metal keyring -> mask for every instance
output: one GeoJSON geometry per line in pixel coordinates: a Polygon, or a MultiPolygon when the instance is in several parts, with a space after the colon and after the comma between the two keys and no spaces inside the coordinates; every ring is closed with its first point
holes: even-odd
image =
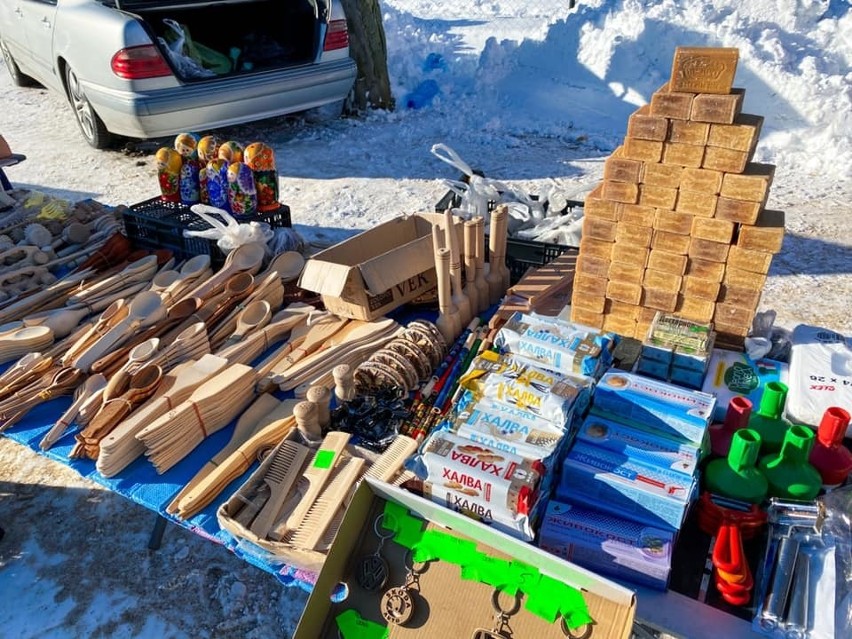
{"type": "MultiPolygon", "coordinates": [[[[384,542],[384,541],[393,537],[395,533],[392,529],[388,528],[383,525],[380,527],[380,523],[383,521],[387,514],[383,512],[374,522],[374,531],[377,537],[384,542]],[[382,535],[379,531],[381,527],[390,531],[389,534],[382,535]]],[[[390,515],[389,519],[394,523],[394,518],[390,515]]]]}
{"type": "Polygon", "coordinates": [[[568,628],[566,619],[563,615],[560,620],[562,632],[568,637],[572,639],[587,639],[592,635],[593,627],[591,623],[584,624],[579,627],[584,629],[583,634],[575,634],[572,630],[568,628]]]}
{"type": "Polygon", "coordinates": [[[421,564],[421,569],[418,570],[413,559],[413,550],[409,548],[406,552],[404,558],[404,564],[405,566],[413,576],[418,576],[424,572],[429,562],[416,562],[421,564]]]}
{"type": "Polygon", "coordinates": [[[492,597],[492,606],[496,612],[497,612],[502,616],[507,618],[512,616],[519,611],[521,604],[521,598],[518,592],[515,593],[514,598],[514,603],[511,609],[507,610],[504,610],[500,607],[499,598],[502,591],[498,588],[494,590],[492,597]]]}

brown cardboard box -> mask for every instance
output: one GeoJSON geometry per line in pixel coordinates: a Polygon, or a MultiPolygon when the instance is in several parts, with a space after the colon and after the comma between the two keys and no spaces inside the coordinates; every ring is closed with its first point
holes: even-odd
{"type": "Polygon", "coordinates": [[[644,140],[636,138],[625,137],[623,147],[623,157],[630,159],[646,162],[654,163],[659,162],[662,156],[663,142],[644,140]]]}
{"type": "Polygon", "coordinates": [[[651,115],[650,106],[646,104],[629,116],[627,130],[627,136],[639,139],[658,141],[662,141],[666,140],[669,122],[665,117],[651,115]]]}
{"type": "Polygon", "coordinates": [[[678,212],[700,217],[709,218],[714,216],[717,204],[718,196],[709,192],[693,191],[681,188],[678,193],[678,196],[675,208],[678,212]]]}
{"type": "Polygon", "coordinates": [[[588,254],[583,254],[578,257],[576,271],[577,274],[584,274],[604,278],[608,277],[608,273],[610,265],[610,261],[588,254]]]}
{"type": "Polygon", "coordinates": [[[602,193],[603,191],[603,184],[599,184],[592,192],[587,195],[584,204],[584,217],[597,217],[612,221],[618,221],[619,205],[618,203],[603,199],[602,193]]]}
{"type": "Polygon", "coordinates": [[[778,253],[782,247],[785,229],[785,217],[782,211],[764,209],[759,215],[754,226],[744,225],[740,227],[739,236],[736,243],[741,248],[772,253],[778,253]]]}
{"type": "Polygon", "coordinates": [[[638,265],[621,262],[611,262],[607,277],[609,280],[629,283],[634,284],[641,284],[644,274],[644,269],[638,265]]]}
{"type": "Polygon", "coordinates": [[[618,222],[616,232],[616,244],[627,245],[643,248],[647,248],[650,244],[653,232],[653,228],[628,224],[618,222]]]}
{"type": "MultiPolygon", "coordinates": [[[[361,588],[352,576],[363,557],[374,552],[377,543],[373,525],[383,511],[385,500],[404,506],[414,516],[429,522],[428,527],[474,543],[477,551],[498,558],[521,562],[558,581],[580,590],[593,619],[594,639],[626,639],[630,637],[635,609],[635,596],[633,592],[611,581],[437,504],[390,485],[367,478],[355,492],[302,615],[292,639],[339,639],[335,618],[347,609],[355,609],[363,618],[387,628],[388,639],[467,639],[478,627],[493,628],[494,616],[491,599],[494,588],[473,580],[461,581],[459,566],[445,561],[432,561],[419,577],[419,592],[413,618],[406,626],[389,625],[380,614],[381,591],[372,594],[361,588]],[[338,583],[349,583],[348,597],[342,603],[333,603],[329,596],[338,583]]],[[[564,639],[559,622],[550,623],[526,610],[524,604],[508,623],[515,638],[564,639]]],[[[393,585],[401,585],[406,549],[390,540],[383,547],[382,554],[392,567],[393,585]]],[[[504,606],[512,599],[504,595],[500,600],[504,606]]]]}
{"type": "Polygon", "coordinates": [[[731,93],[726,95],[710,94],[702,94],[696,95],[692,103],[689,119],[694,121],[724,124],[732,124],[741,112],[745,91],[741,89],[734,88],[731,93]]]}
{"type": "Polygon", "coordinates": [[[725,174],[720,193],[722,197],[738,200],[744,200],[762,203],[766,201],[775,171],[775,165],[755,163],[749,163],[742,174],[725,174]]]}
{"type": "Polygon", "coordinates": [[[725,285],[740,288],[755,290],[762,290],[765,284],[767,276],[766,275],[733,268],[729,264],[726,268],[722,281],[725,285]]]}
{"type": "MultiPolygon", "coordinates": [[[[674,312],[679,298],[678,292],[648,288],[644,288],[642,302],[643,306],[655,311],[674,312]]],[[[649,321],[645,321],[640,317],[636,321],[643,325],[650,324],[653,318],[649,321]]]]}
{"type": "Polygon", "coordinates": [[[685,168],[682,173],[680,188],[686,190],[712,194],[718,194],[721,188],[723,173],[714,170],[697,168],[685,168]]]}
{"type": "Polygon", "coordinates": [[[711,124],[707,144],[713,146],[748,152],[753,151],[758,141],[764,120],[763,116],[740,113],[735,119],[733,124],[711,124]]]}
{"type": "Polygon", "coordinates": [[[723,278],[726,266],[724,262],[715,262],[693,258],[689,258],[687,262],[686,275],[719,283],[723,278]]]}
{"type": "Polygon", "coordinates": [[[654,229],[657,230],[680,235],[689,235],[692,227],[693,216],[683,213],[661,209],[656,209],[656,215],[654,223],[654,229]]]}
{"type": "Polygon", "coordinates": [[[662,162],[665,164],[697,168],[702,165],[705,149],[703,145],[699,146],[691,144],[687,144],[672,142],[666,142],[663,149],[662,162]]]}
{"type": "Polygon", "coordinates": [[[695,298],[710,301],[716,301],[719,295],[721,287],[720,283],[688,275],[684,277],[681,292],[685,298],[695,298]]]}
{"type": "Polygon", "coordinates": [[[688,254],[690,258],[724,263],[727,261],[727,257],[730,245],[701,238],[693,237],[691,239],[688,254]]]}
{"type": "Polygon", "coordinates": [[[764,274],[768,273],[772,262],[773,254],[761,251],[755,251],[746,249],[736,246],[732,246],[729,252],[728,263],[729,267],[751,272],[764,274]]]}
{"type": "Polygon", "coordinates": [[[725,285],[721,287],[720,295],[717,300],[718,302],[731,305],[736,307],[745,308],[753,310],[757,308],[761,297],[761,290],[757,290],[746,288],[741,288],[725,285]]]}
{"type": "Polygon", "coordinates": [[[635,246],[620,246],[613,250],[612,257],[613,263],[626,264],[643,271],[648,259],[649,249],[635,246]]]}
{"type": "Polygon", "coordinates": [[[683,318],[702,323],[707,323],[712,320],[715,309],[715,303],[711,301],[681,296],[678,301],[675,311],[677,315],[683,318]]]}
{"type": "Polygon", "coordinates": [[[615,241],[617,223],[612,221],[606,220],[601,218],[584,216],[582,228],[582,237],[607,242],[611,242],[615,241]]]}
{"type": "Polygon", "coordinates": [[[683,168],[679,166],[655,163],[644,163],[639,182],[649,185],[676,189],[680,186],[681,176],[683,168]]]}
{"type": "Polygon", "coordinates": [[[709,134],[710,124],[683,120],[672,120],[667,141],[675,143],[703,146],[706,144],[709,134]]]}
{"type": "Polygon", "coordinates": [[[670,92],[668,82],[651,96],[650,111],[651,115],[682,120],[688,120],[691,112],[694,95],[692,93],[678,92],[670,92]]]}
{"type": "Polygon", "coordinates": [[[646,269],[643,280],[643,286],[647,288],[672,292],[676,293],[680,291],[682,281],[682,277],[674,273],[667,272],[650,269],[646,269]]]}
{"type": "MultiPolygon", "coordinates": [[[[432,225],[443,221],[444,215],[425,213],[395,218],[324,250],[308,259],[299,281],[299,287],[321,294],[323,302],[329,311],[339,316],[369,321],[381,316],[437,286],[432,241],[432,225]]],[[[463,224],[455,217],[459,246],[463,246],[463,224]]]]}
{"type": "Polygon", "coordinates": [[[618,148],[610,157],[605,160],[604,173],[604,180],[638,183],[640,179],[643,163],[639,161],[617,156],[618,148]]]}
{"type": "MultiPolygon", "coordinates": [[[[693,222],[692,233],[693,238],[698,238],[720,243],[725,244],[729,244],[732,240],[735,227],[734,223],[726,220],[709,218],[696,217],[693,222]]],[[[726,260],[727,258],[727,248],[726,250],[726,260]]]]}
{"type": "Polygon", "coordinates": [[[742,200],[736,200],[723,197],[720,197],[717,202],[715,217],[733,222],[744,224],[754,224],[757,220],[762,207],[762,203],[742,200]]]}
{"type": "Polygon", "coordinates": [[[642,289],[641,285],[624,282],[614,281],[608,281],[606,289],[606,296],[608,299],[622,302],[634,305],[640,305],[642,294],[642,289]]]}
{"type": "Polygon", "coordinates": [[[575,323],[594,328],[600,329],[603,327],[604,315],[600,312],[590,311],[572,304],[571,311],[571,321],[575,323]]]}
{"type": "Polygon", "coordinates": [[[684,255],[675,254],[657,250],[651,250],[647,266],[648,269],[666,272],[681,276],[685,273],[687,261],[687,257],[684,255]]]}
{"type": "Polygon", "coordinates": [[[580,244],[580,256],[587,255],[607,260],[611,260],[613,256],[613,251],[614,243],[601,241],[588,238],[582,238],[580,244]]]}
{"type": "Polygon", "coordinates": [[[620,222],[641,226],[653,227],[656,214],[656,209],[652,207],[635,204],[624,204],[621,211],[620,222]]]}
{"type": "Polygon", "coordinates": [[[713,147],[707,146],[705,150],[702,168],[716,170],[728,173],[739,173],[743,172],[751,157],[751,153],[733,150],[720,147],[713,147]]]}
{"type": "Polygon", "coordinates": [[[669,85],[673,91],[682,91],[696,93],[726,94],[730,92],[736,71],[739,52],[737,48],[706,47],[677,47],[675,53],[669,85]]]}
{"type": "Polygon", "coordinates": [[[672,253],[686,255],[688,252],[691,240],[690,235],[682,235],[656,230],[652,240],[651,248],[655,250],[659,250],[672,253]]]}
{"type": "Polygon", "coordinates": [[[640,205],[648,206],[670,210],[674,210],[677,196],[677,189],[665,187],[643,184],[639,186],[639,197],[638,201],[640,205]]]}
{"type": "Polygon", "coordinates": [[[639,185],[636,183],[605,180],[603,183],[603,197],[608,200],[618,202],[632,204],[637,202],[639,194],[639,185]]]}

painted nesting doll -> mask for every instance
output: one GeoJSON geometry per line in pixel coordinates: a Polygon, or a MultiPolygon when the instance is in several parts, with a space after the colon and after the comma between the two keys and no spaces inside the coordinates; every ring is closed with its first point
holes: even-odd
{"type": "Polygon", "coordinates": [[[228,168],[229,202],[232,214],[236,217],[245,217],[254,216],[257,212],[257,192],[253,174],[249,166],[241,162],[233,162],[228,168]]]}
{"type": "Polygon", "coordinates": [[[166,147],[161,147],[156,154],[156,160],[158,177],[161,193],[162,200],[168,202],[180,202],[180,197],[179,182],[181,169],[183,160],[181,155],[176,150],[166,147]]]}
{"type": "Polygon", "coordinates": [[[180,201],[187,206],[200,202],[199,167],[199,163],[197,151],[197,138],[190,133],[181,133],[176,138],[174,143],[175,149],[181,156],[183,161],[180,171],[179,181],[180,201]]]}
{"type": "Polygon", "coordinates": [[[225,160],[217,158],[209,161],[206,167],[206,184],[208,200],[209,205],[222,209],[230,212],[229,197],[228,170],[229,163],[225,160]]]}
{"type": "Polygon", "coordinates": [[[219,149],[221,142],[216,136],[208,135],[203,137],[199,140],[197,149],[199,164],[203,170],[199,170],[199,192],[201,204],[210,204],[207,188],[207,173],[206,168],[209,162],[217,158],[219,149]]]}
{"type": "Polygon", "coordinates": [[[244,153],[244,161],[252,170],[256,186],[259,211],[272,211],[277,209],[280,205],[278,201],[279,194],[278,185],[278,176],[275,163],[274,150],[269,146],[260,142],[256,142],[247,146],[244,153]]]}

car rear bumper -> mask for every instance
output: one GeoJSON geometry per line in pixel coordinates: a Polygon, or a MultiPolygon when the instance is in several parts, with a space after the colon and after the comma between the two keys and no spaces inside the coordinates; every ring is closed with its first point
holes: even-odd
{"type": "Polygon", "coordinates": [[[83,84],[86,95],[110,132],[120,135],[137,138],[151,138],[220,127],[296,112],[344,99],[348,95],[356,75],[356,65],[350,57],[342,60],[256,74],[188,83],[180,86],[148,91],[118,91],[91,84],[83,84]]]}

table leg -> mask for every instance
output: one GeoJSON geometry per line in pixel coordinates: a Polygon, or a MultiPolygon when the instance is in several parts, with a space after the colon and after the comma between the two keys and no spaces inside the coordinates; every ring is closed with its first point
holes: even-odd
{"type": "Polygon", "coordinates": [[[157,514],[154,526],[149,539],[148,546],[149,550],[157,550],[160,548],[167,521],[162,515],[157,514]]]}

